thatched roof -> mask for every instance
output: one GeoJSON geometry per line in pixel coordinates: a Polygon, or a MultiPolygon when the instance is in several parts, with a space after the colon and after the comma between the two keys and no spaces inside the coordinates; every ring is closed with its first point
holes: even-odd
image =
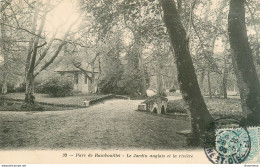
{"type": "MultiPolygon", "coordinates": [[[[82,70],[74,66],[73,63],[69,63],[71,64],[59,64],[59,66],[54,70],[57,72],[81,72],[82,70]]],[[[80,67],[86,71],[91,73],[92,71],[92,69],[90,65],[89,66],[82,64],[80,67]]],[[[97,73],[98,73],[98,69],[94,69],[94,72],[97,73]]]]}

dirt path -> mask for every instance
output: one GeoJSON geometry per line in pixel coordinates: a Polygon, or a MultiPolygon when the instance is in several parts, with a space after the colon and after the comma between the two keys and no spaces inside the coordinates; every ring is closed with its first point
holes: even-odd
{"type": "Polygon", "coordinates": [[[40,112],[36,113],[28,112],[0,112],[0,149],[84,149],[88,148],[99,149],[165,149],[182,148],[186,146],[182,136],[177,135],[176,131],[189,128],[189,122],[185,121],[162,117],[146,113],[135,111],[140,101],[132,100],[112,100],[101,104],[95,105],[85,109],[70,110],[64,111],[40,112]]]}

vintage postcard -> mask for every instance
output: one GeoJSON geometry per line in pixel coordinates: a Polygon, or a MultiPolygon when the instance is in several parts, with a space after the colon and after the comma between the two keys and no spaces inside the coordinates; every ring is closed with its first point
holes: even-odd
{"type": "Polygon", "coordinates": [[[0,144],[0,164],[162,164],[231,164],[256,165],[260,163],[260,57],[259,53],[260,5],[259,0],[0,0],[0,144]]]}

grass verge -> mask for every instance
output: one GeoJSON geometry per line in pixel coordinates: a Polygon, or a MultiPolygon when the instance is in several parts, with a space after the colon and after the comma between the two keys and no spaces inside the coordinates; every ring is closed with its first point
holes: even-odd
{"type": "MultiPolygon", "coordinates": [[[[240,99],[231,98],[227,99],[219,98],[205,98],[205,102],[207,106],[209,111],[213,116],[217,117],[217,116],[221,117],[228,116],[233,116],[239,118],[242,116],[242,111],[240,103],[240,99]]],[[[188,108],[186,104],[183,99],[179,100],[171,100],[168,102],[167,111],[169,113],[188,113],[188,108]]]]}
{"type": "Polygon", "coordinates": [[[75,107],[61,106],[52,105],[48,105],[40,104],[36,102],[34,105],[30,105],[26,104],[23,102],[19,101],[5,100],[1,100],[0,103],[0,111],[53,111],[64,110],[68,110],[75,109],[75,107]]]}

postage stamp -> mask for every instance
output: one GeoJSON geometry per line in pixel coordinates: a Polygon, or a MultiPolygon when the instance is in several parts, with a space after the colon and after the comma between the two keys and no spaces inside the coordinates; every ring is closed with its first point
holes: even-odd
{"type": "Polygon", "coordinates": [[[260,145],[260,128],[258,127],[250,127],[246,128],[241,127],[237,128],[223,128],[217,129],[215,134],[216,138],[215,148],[205,148],[205,153],[210,161],[213,163],[220,164],[228,164],[251,163],[259,163],[260,161],[260,155],[259,151],[260,145]]]}

